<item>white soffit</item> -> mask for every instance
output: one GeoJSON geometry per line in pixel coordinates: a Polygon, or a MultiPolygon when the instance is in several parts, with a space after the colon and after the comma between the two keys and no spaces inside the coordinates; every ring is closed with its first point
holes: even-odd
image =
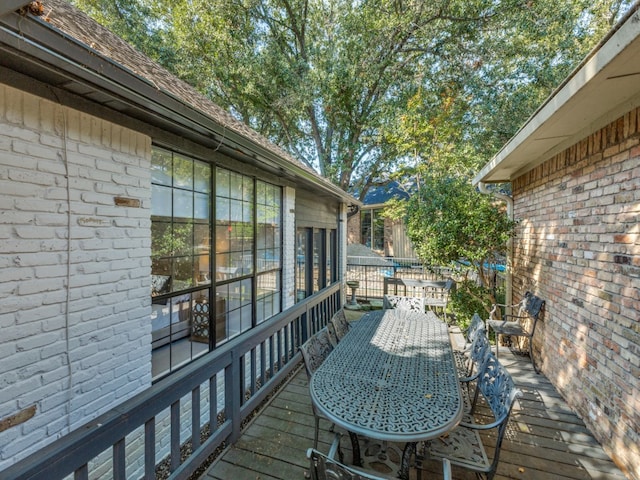
{"type": "Polygon", "coordinates": [[[640,12],[634,12],[609,39],[598,47],[591,55],[538,110],[490,162],[486,164],[472,182],[501,183],[510,181],[579,141],[634,108],[640,105],[640,12]]]}

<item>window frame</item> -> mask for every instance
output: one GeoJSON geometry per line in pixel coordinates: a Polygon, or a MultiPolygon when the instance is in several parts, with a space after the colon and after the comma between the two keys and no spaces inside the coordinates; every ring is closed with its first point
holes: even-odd
{"type": "MultiPolygon", "coordinates": [[[[208,199],[206,219],[207,229],[206,242],[199,242],[197,247],[204,246],[203,251],[196,250],[195,230],[198,223],[193,218],[185,223],[192,225],[190,249],[191,260],[185,264],[190,266],[191,283],[178,288],[170,282],[166,291],[159,292],[152,290],[152,317],[157,310],[169,306],[168,319],[170,327],[176,312],[180,319],[184,309],[173,305],[188,303],[187,311],[189,332],[193,332],[196,318],[206,318],[207,335],[206,350],[187,354],[188,359],[175,367],[172,359],[174,342],[172,335],[164,344],[154,347],[153,339],[151,344],[154,369],[162,372],[152,374],[154,382],[171,374],[201,355],[218,347],[238,335],[250,330],[281,312],[283,308],[283,221],[284,189],[281,185],[254,175],[246,175],[209,161],[153,144],[152,150],[151,210],[154,210],[154,192],[162,191],[156,187],[168,188],[163,193],[171,198],[170,215],[165,223],[172,225],[178,223],[174,208],[173,199],[176,190],[188,190],[188,182],[183,175],[178,186],[174,176],[178,174],[174,168],[176,158],[192,163],[192,175],[196,165],[208,172],[208,199]],[[223,281],[217,280],[218,264],[218,174],[223,171],[228,172],[243,181],[242,192],[229,192],[229,197],[239,202],[243,222],[250,218],[250,226],[242,225],[240,235],[250,235],[251,245],[242,245],[241,253],[233,252],[243,265],[250,256],[247,271],[223,281]],[[216,319],[220,312],[219,293],[235,282],[250,286],[250,298],[240,318],[241,326],[237,334],[219,340],[216,319]],[[169,345],[169,367],[156,368],[154,352],[169,345]],[[258,297],[258,286],[264,286],[265,279],[274,292],[264,297],[258,297]],[[259,251],[259,227],[265,235],[270,231],[271,238],[263,238],[266,247],[259,251]],[[262,269],[258,264],[258,254],[271,258],[262,269]],[[259,205],[257,194],[259,187],[265,191],[263,203],[259,205]],[[257,304],[261,299],[265,299],[260,320],[257,304]],[[154,173],[154,155],[158,155],[158,171],[154,173]],[[265,212],[263,224],[259,222],[260,207],[265,212]],[[248,188],[251,192],[251,199],[247,202],[245,198],[248,188]],[[243,323],[242,315],[248,316],[248,323],[243,323]],[[166,161],[170,162],[169,176],[167,171],[166,161]]],[[[164,221],[151,214],[152,247],[151,255],[152,271],[152,287],[158,283],[154,277],[159,276],[153,260],[162,257],[153,250],[159,243],[153,239],[154,225],[161,225],[164,221]]],[[[161,232],[168,231],[171,238],[166,242],[172,247],[176,244],[173,227],[157,229],[161,232]]],[[[192,199],[192,215],[196,214],[197,207],[192,199]]],[[[194,185],[198,182],[194,176],[190,182],[194,185]]],[[[193,334],[184,338],[193,342],[193,334]]]]}

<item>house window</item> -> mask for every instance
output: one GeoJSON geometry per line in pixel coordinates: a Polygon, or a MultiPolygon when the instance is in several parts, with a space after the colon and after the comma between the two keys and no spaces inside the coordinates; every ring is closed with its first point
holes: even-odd
{"type": "Polygon", "coordinates": [[[282,270],[281,259],[282,189],[274,185],[159,148],[154,148],[152,155],[152,199],[151,203],[152,231],[152,344],[153,379],[157,379],[175,370],[218,345],[281,312],[281,284],[282,270]],[[212,283],[212,265],[215,266],[215,282],[212,283]],[[215,173],[215,202],[212,194],[215,173]],[[215,211],[215,223],[211,220],[215,211]]]}
{"type": "Polygon", "coordinates": [[[216,316],[215,321],[216,345],[237,335],[270,318],[281,311],[281,223],[282,191],[280,187],[225,169],[216,169],[216,316]]]}
{"type": "Polygon", "coordinates": [[[372,249],[381,253],[384,253],[384,224],[383,209],[371,209],[369,210],[363,210],[361,214],[361,243],[372,249]]]}
{"type": "Polygon", "coordinates": [[[337,266],[338,268],[337,251],[337,229],[333,229],[329,231],[328,242],[327,272],[327,285],[337,282],[338,278],[338,273],[337,266]]]}
{"type": "Polygon", "coordinates": [[[318,292],[326,286],[326,270],[327,262],[326,249],[327,245],[326,234],[326,230],[322,229],[315,229],[313,236],[313,293],[318,292]]]}
{"type": "Polygon", "coordinates": [[[256,215],[257,233],[256,237],[257,249],[257,263],[256,320],[258,324],[282,311],[280,302],[281,296],[280,274],[281,268],[281,224],[282,192],[281,188],[258,180],[256,186],[257,193],[256,198],[256,215]]]}
{"type": "Polygon", "coordinates": [[[152,200],[151,204],[152,322],[153,374],[154,378],[176,369],[208,351],[209,345],[207,337],[197,334],[207,330],[208,318],[205,311],[210,292],[210,244],[211,167],[206,163],[156,148],[152,154],[152,200]]]}
{"type": "Polygon", "coordinates": [[[323,289],[332,283],[337,281],[337,230],[298,228],[296,244],[297,251],[296,270],[296,301],[299,301],[323,289]]]}

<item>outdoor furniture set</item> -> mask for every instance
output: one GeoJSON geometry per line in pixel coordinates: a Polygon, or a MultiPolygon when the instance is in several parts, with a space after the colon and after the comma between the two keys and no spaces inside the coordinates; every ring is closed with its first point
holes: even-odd
{"type": "MultiPolygon", "coordinates": [[[[359,321],[348,324],[348,331],[327,351],[327,340],[323,340],[324,348],[302,348],[309,379],[309,387],[314,413],[325,418],[350,435],[353,465],[345,465],[340,446],[341,433],[337,432],[328,455],[318,452],[318,422],[316,426],[314,446],[308,451],[311,478],[385,479],[383,474],[362,470],[359,437],[382,444],[378,454],[384,461],[387,445],[404,444],[397,478],[408,479],[410,467],[430,459],[442,460],[446,479],[451,464],[466,468],[491,479],[496,472],[501,444],[514,400],[521,394],[500,362],[491,352],[484,324],[478,316],[467,333],[468,346],[461,352],[455,355],[449,337],[448,326],[429,311],[412,309],[409,301],[395,308],[367,313],[359,321]],[[481,394],[494,415],[491,423],[477,423],[474,418],[475,407],[481,394]],[[495,453],[491,461],[487,456],[479,432],[488,429],[497,430],[495,453]],[[313,351],[323,358],[313,358],[313,351]]],[[[329,337],[325,329],[314,336],[329,337]]],[[[307,343],[313,346],[317,341],[312,338],[307,343]]]]}

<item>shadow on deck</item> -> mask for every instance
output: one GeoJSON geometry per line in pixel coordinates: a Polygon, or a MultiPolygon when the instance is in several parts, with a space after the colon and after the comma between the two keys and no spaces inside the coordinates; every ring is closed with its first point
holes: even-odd
{"type": "MultiPolygon", "coordinates": [[[[544,375],[536,375],[528,358],[515,355],[503,348],[500,358],[512,375],[516,384],[525,393],[515,405],[503,445],[496,479],[551,480],[575,479],[596,480],[621,480],[625,477],[609,458],[578,417],[574,414],[544,375]]],[[[236,444],[226,449],[199,480],[288,480],[303,479],[307,466],[306,450],[313,444],[314,420],[312,413],[305,370],[301,367],[291,379],[255,417],[236,444]]],[[[430,462],[423,466],[421,478],[436,479],[441,478],[441,464],[430,462]]],[[[322,419],[319,450],[327,452],[333,437],[328,431],[329,424],[322,419]]],[[[476,476],[465,470],[454,467],[452,476],[457,480],[472,479],[476,476]]],[[[350,459],[348,435],[343,440],[346,462],[350,459]]],[[[493,439],[485,435],[483,439],[490,456],[493,439]]],[[[412,469],[411,478],[419,478],[417,470],[412,469]]]]}

